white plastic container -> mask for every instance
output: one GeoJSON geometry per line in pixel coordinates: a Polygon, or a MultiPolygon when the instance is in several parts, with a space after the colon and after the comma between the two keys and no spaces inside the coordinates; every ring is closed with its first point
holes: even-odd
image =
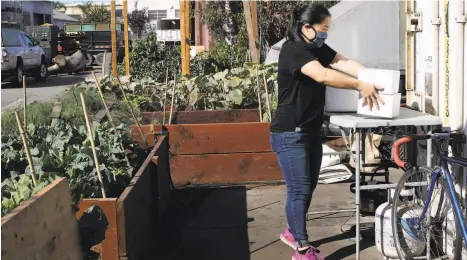
{"type": "Polygon", "coordinates": [[[382,94],[387,94],[391,95],[399,92],[400,78],[400,70],[391,70],[375,69],[367,68],[360,71],[358,77],[359,80],[371,83],[384,88],[378,92],[382,94]]]}
{"type": "MultiPolygon", "coordinates": [[[[379,206],[376,210],[375,215],[375,242],[377,250],[382,253],[385,257],[390,258],[398,259],[398,255],[395,246],[395,241],[393,236],[392,223],[392,206],[387,201],[379,206]]],[[[403,230],[403,238],[398,239],[404,239],[407,244],[411,250],[413,256],[418,256],[422,254],[425,250],[426,244],[423,239],[418,241],[412,235],[403,230]]],[[[402,215],[402,219],[408,220],[407,219],[414,215],[420,215],[423,209],[424,208],[410,209],[410,212],[406,212],[407,210],[406,205],[402,205],[398,207],[398,215],[402,215]]]]}
{"type": "Polygon", "coordinates": [[[325,106],[325,111],[330,112],[357,112],[357,105],[359,97],[359,92],[355,90],[351,90],[334,88],[328,86],[326,87],[325,106]]]}
{"type": "MultiPolygon", "coordinates": [[[[455,258],[454,257],[454,245],[453,247],[454,240],[454,236],[456,231],[455,228],[455,222],[454,211],[450,211],[447,215],[446,219],[447,220],[443,222],[443,247],[444,253],[451,259],[455,258]]],[[[461,260],[467,260],[467,249],[464,242],[462,242],[462,247],[461,260]]]]}
{"type": "Polygon", "coordinates": [[[383,100],[385,104],[383,105],[380,104],[380,111],[374,105],[370,111],[367,101],[364,106],[362,104],[362,100],[361,95],[358,102],[357,107],[357,114],[364,115],[372,117],[389,118],[394,118],[398,116],[400,111],[401,94],[399,93],[392,95],[387,95],[381,94],[379,95],[383,100]]]}

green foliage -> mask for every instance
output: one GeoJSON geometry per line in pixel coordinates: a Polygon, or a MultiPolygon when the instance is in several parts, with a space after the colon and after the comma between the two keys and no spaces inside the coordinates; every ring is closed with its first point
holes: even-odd
{"type": "MultiPolygon", "coordinates": [[[[30,124],[28,128],[28,140],[35,171],[42,188],[57,176],[67,178],[71,189],[73,202],[76,206],[82,198],[89,198],[102,197],[95,167],[90,141],[85,126],[81,125],[77,126],[55,118],[50,125],[37,126],[30,124]]],[[[117,132],[113,130],[109,123],[100,124],[94,121],[92,128],[101,171],[107,196],[116,197],[121,193],[145,158],[146,153],[131,141],[128,129],[124,129],[122,125],[118,127],[117,132]],[[129,153],[130,164],[127,164],[124,151],[120,147],[120,142],[129,153]]],[[[31,196],[36,190],[32,189],[31,183],[27,182],[24,176],[30,176],[30,171],[20,138],[16,135],[2,136],[1,154],[2,172],[11,176],[2,181],[2,193],[11,195],[2,197],[2,214],[6,213],[17,206],[23,201],[31,196]],[[20,192],[18,196],[11,192],[20,192]]]]}
{"type": "Polygon", "coordinates": [[[181,59],[179,46],[175,46],[163,45],[157,41],[155,30],[149,30],[146,38],[137,40],[133,49],[130,55],[130,63],[131,75],[136,78],[151,78],[159,82],[165,82],[166,75],[166,71],[168,68],[169,73],[173,75],[173,71],[178,71],[180,60],[181,59]]]}
{"type": "Polygon", "coordinates": [[[243,67],[223,71],[212,74],[187,77],[183,77],[181,81],[177,82],[173,89],[174,82],[172,79],[167,85],[149,80],[133,82],[130,88],[134,95],[142,97],[150,95],[151,100],[148,106],[140,109],[146,111],[151,108],[155,111],[159,111],[163,109],[164,99],[166,106],[169,105],[172,98],[172,90],[174,90],[174,105],[177,110],[195,109],[200,110],[235,109],[248,108],[256,108],[258,105],[258,95],[257,78],[258,78],[262,101],[263,106],[265,103],[266,97],[265,93],[263,75],[264,74],[268,82],[268,92],[270,100],[277,95],[276,87],[277,64],[263,65],[258,65],[258,77],[257,77],[255,64],[248,64],[243,67]]]}
{"type": "Polygon", "coordinates": [[[2,197],[2,216],[10,212],[17,207],[22,203],[38,192],[52,182],[54,178],[49,176],[42,175],[40,179],[37,182],[37,186],[33,187],[33,182],[30,175],[22,174],[21,175],[14,177],[9,178],[4,180],[1,185],[2,197]]]}
{"type": "Polygon", "coordinates": [[[149,22],[149,18],[147,14],[147,12],[148,8],[146,7],[142,9],[136,9],[136,4],[135,6],[135,10],[134,10],[130,13],[128,13],[128,22],[129,26],[133,32],[137,34],[138,37],[140,37],[142,32],[145,28],[147,23],[149,22]]]}
{"type": "Polygon", "coordinates": [[[81,22],[84,23],[99,23],[103,24],[110,23],[111,17],[111,12],[103,5],[94,5],[92,1],[89,1],[83,4],[79,4],[78,7],[82,10],[83,14],[81,18],[81,22]]]}
{"type": "MultiPolygon", "coordinates": [[[[51,122],[49,116],[52,110],[53,104],[49,102],[45,103],[34,103],[27,105],[27,120],[28,124],[41,125],[47,124],[51,122]]],[[[20,117],[22,123],[23,121],[23,106],[18,107],[13,109],[8,109],[2,113],[1,118],[1,126],[2,134],[19,134],[18,125],[15,116],[15,111],[20,111],[20,117]]]]}

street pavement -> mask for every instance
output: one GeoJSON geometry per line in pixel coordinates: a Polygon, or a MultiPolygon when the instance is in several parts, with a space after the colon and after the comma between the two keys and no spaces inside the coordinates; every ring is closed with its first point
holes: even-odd
{"type": "MultiPolygon", "coordinates": [[[[50,75],[45,82],[37,82],[32,77],[27,79],[27,102],[30,103],[37,101],[38,102],[43,102],[53,100],[59,94],[73,85],[82,81],[87,78],[92,77],[91,71],[94,71],[99,78],[101,74],[101,70],[97,68],[87,70],[69,76],[67,73],[56,75],[50,75]]],[[[20,87],[13,87],[9,81],[6,81],[1,83],[1,109],[11,108],[23,103],[24,99],[23,89],[20,87]]]]}

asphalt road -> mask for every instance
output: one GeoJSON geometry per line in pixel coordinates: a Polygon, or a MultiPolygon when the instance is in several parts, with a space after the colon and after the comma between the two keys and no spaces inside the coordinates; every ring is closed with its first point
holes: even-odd
{"type": "MultiPolygon", "coordinates": [[[[30,103],[36,101],[41,102],[53,100],[60,93],[70,87],[74,84],[82,81],[87,78],[92,77],[91,72],[92,71],[96,72],[96,76],[100,77],[101,70],[96,68],[71,75],[66,74],[52,75],[49,76],[45,82],[37,82],[32,78],[27,78],[27,102],[30,103]]],[[[16,106],[24,102],[23,96],[24,96],[22,87],[14,87],[7,81],[1,83],[1,110],[16,106]]]]}

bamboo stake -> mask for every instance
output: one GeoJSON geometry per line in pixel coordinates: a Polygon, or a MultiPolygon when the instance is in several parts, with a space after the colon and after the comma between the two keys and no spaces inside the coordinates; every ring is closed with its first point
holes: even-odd
{"type": "Polygon", "coordinates": [[[26,76],[23,75],[23,84],[24,100],[24,128],[27,132],[27,106],[26,108],[27,104],[27,98],[26,93],[27,95],[26,86],[26,76]]]}
{"type": "Polygon", "coordinates": [[[171,125],[173,109],[174,101],[175,92],[176,80],[176,72],[174,72],[174,84],[172,90],[172,96],[170,112],[169,119],[169,125],[171,125]]]}
{"type": "Polygon", "coordinates": [[[258,66],[256,63],[255,67],[256,65],[256,81],[257,83],[258,95],[259,109],[260,121],[263,122],[262,114],[261,99],[260,88],[259,83],[258,66]]]}
{"type": "Polygon", "coordinates": [[[166,108],[167,88],[168,90],[168,73],[169,69],[167,66],[166,73],[166,84],[164,92],[163,110],[163,120],[162,124],[164,125],[165,124],[166,108]]]}
{"type": "Polygon", "coordinates": [[[23,144],[25,149],[26,155],[28,162],[30,168],[31,176],[33,183],[34,187],[37,186],[37,182],[35,172],[34,165],[31,156],[26,135],[22,126],[18,111],[15,111],[15,115],[18,126],[22,140],[23,144]]]}
{"type": "MultiPolygon", "coordinates": [[[[118,134],[117,128],[116,127],[114,123],[108,107],[105,101],[104,96],[99,83],[97,77],[93,71],[92,73],[95,84],[97,88],[103,104],[106,111],[107,116],[112,127],[116,134],[118,134]]],[[[126,152],[125,154],[125,149],[122,142],[120,142],[120,146],[123,152],[128,166],[130,166],[130,162],[128,158],[126,152]]],[[[115,175],[114,178],[115,180],[115,175]]]]}
{"type": "Polygon", "coordinates": [[[86,125],[91,143],[92,150],[95,164],[99,182],[100,182],[101,186],[101,191],[104,199],[105,197],[106,199],[106,195],[103,182],[102,176],[100,171],[100,167],[99,163],[95,146],[94,140],[90,123],[87,113],[87,110],[84,97],[82,93],[80,93],[80,95],[83,111],[85,117],[86,125]]]}
{"type": "Polygon", "coordinates": [[[141,136],[146,145],[149,146],[143,132],[140,124],[129,101],[126,95],[123,87],[121,83],[119,78],[118,77],[116,78],[119,86],[121,90],[125,101],[128,105],[133,118],[135,121],[139,130],[141,136]]]}
{"type": "Polygon", "coordinates": [[[269,119],[271,122],[272,118],[272,115],[271,110],[270,103],[269,99],[267,82],[265,73],[263,73],[263,78],[265,85],[266,101],[269,115],[269,119]]]}

